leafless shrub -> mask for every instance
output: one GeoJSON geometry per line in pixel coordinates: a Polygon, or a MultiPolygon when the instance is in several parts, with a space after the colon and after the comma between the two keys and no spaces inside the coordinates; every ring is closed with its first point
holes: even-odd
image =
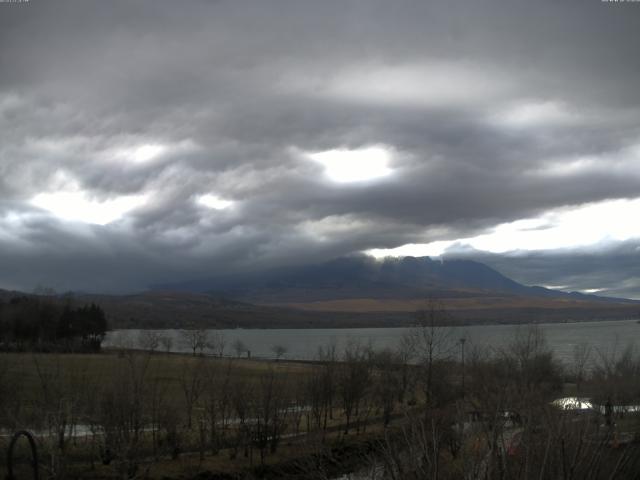
{"type": "Polygon", "coordinates": [[[173,346],[173,336],[172,338],[169,334],[165,334],[160,336],[159,341],[165,352],[166,353],[170,353],[173,346]]]}
{"type": "Polygon", "coordinates": [[[233,342],[232,346],[233,350],[238,358],[239,358],[248,350],[247,347],[243,341],[239,339],[237,339],[233,342]]]}
{"type": "Polygon", "coordinates": [[[277,360],[279,360],[286,354],[288,350],[285,346],[277,344],[278,345],[272,345],[271,350],[277,360]]]}
{"type": "Polygon", "coordinates": [[[218,332],[213,334],[214,335],[209,335],[209,339],[207,343],[207,350],[211,352],[214,356],[223,357],[226,344],[226,340],[223,334],[218,332]]]}
{"type": "Polygon", "coordinates": [[[141,349],[148,351],[152,353],[158,349],[160,345],[160,336],[157,332],[149,330],[141,330],[138,336],[138,344],[141,349]]]}
{"type": "Polygon", "coordinates": [[[201,329],[189,329],[181,331],[182,342],[188,349],[192,351],[194,357],[198,352],[201,356],[204,352],[204,349],[207,348],[208,340],[208,334],[207,330],[201,329]]]}

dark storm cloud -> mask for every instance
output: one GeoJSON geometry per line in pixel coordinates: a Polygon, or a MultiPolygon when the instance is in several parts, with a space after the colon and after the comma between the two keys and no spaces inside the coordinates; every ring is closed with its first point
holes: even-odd
{"type": "MultiPolygon", "coordinates": [[[[228,271],[321,260],[356,251],[471,236],[500,223],[533,216],[555,207],[609,199],[640,197],[640,128],[638,4],[587,2],[504,2],[485,0],[465,3],[356,1],[338,2],[267,2],[195,1],[185,5],[167,1],[137,2],[37,1],[0,6],[0,262],[4,267],[0,285],[26,288],[41,283],[76,289],[122,290],[228,271]],[[107,226],[73,224],[52,218],[29,204],[35,194],[77,188],[96,201],[109,201],[124,195],[147,194],[147,203],[107,226]],[[305,158],[305,152],[364,147],[385,144],[393,150],[391,177],[364,184],[334,184],[324,177],[322,166],[305,158]],[[235,203],[230,208],[214,211],[196,203],[206,193],[235,203]],[[158,144],[165,148],[147,161],[131,161],[138,147],[158,144]],[[587,159],[586,166],[565,170],[561,167],[587,159]]],[[[521,282],[550,284],[532,268],[519,268],[521,282]]],[[[628,270],[621,281],[637,274],[628,270]]]]}

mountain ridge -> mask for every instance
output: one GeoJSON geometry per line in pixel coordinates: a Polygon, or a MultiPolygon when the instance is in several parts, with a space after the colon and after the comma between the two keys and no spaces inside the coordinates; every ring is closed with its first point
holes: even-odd
{"type": "MultiPolygon", "coordinates": [[[[405,257],[378,261],[364,255],[338,258],[321,264],[280,268],[252,274],[237,274],[155,287],[146,291],[122,295],[80,293],[44,296],[49,298],[80,303],[94,302],[104,308],[112,328],[337,328],[410,326],[415,320],[415,312],[426,307],[429,299],[439,299],[455,323],[466,324],[552,322],[637,318],[640,313],[640,301],[603,297],[575,292],[565,292],[520,284],[481,262],[455,259],[435,260],[428,257],[405,257]]],[[[0,300],[6,301],[13,296],[36,295],[0,290],[0,300]]]]}
{"type": "Polygon", "coordinates": [[[554,290],[539,286],[526,286],[511,279],[483,263],[471,260],[457,259],[434,260],[429,257],[413,257],[389,258],[379,261],[366,256],[339,257],[324,263],[274,269],[256,274],[221,276],[156,287],[165,290],[210,293],[251,303],[268,304],[278,304],[305,301],[309,302],[353,298],[402,298],[409,299],[431,297],[439,298],[493,296],[497,293],[530,297],[570,299],[620,303],[635,303],[633,300],[554,290]]]}

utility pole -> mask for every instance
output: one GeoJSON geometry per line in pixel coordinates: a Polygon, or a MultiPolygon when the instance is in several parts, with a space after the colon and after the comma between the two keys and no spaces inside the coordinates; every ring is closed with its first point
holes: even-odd
{"type": "Polygon", "coordinates": [[[461,339],[460,337],[461,352],[462,374],[462,397],[464,400],[465,396],[465,346],[466,338],[462,337],[461,339]]]}

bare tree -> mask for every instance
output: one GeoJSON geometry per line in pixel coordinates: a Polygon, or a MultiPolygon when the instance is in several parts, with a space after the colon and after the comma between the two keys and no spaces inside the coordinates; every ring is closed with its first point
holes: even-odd
{"type": "Polygon", "coordinates": [[[173,346],[173,338],[168,334],[163,334],[165,335],[160,335],[159,340],[159,342],[162,346],[166,353],[170,353],[173,346]]]}
{"type": "Polygon", "coordinates": [[[100,391],[100,409],[99,416],[103,434],[103,447],[102,452],[103,462],[107,464],[115,461],[116,469],[122,478],[131,478],[136,475],[142,452],[143,435],[147,411],[147,397],[149,393],[149,367],[152,356],[140,354],[135,352],[125,352],[118,361],[123,362],[120,374],[111,378],[109,383],[105,384],[100,391]]]}
{"type": "Polygon", "coordinates": [[[627,344],[624,348],[620,349],[617,343],[608,351],[596,350],[597,356],[594,362],[591,383],[598,388],[593,388],[593,397],[603,404],[607,400],[617,404],[631,404],[638,401],[640,388],[640,356],[633,343],[627,344]]]}
{"type": "Polygon", "coordinates": [[[280,360],[287,352],[288,351],[286,347],[282,345],[276,344],[271,347],[271,352],[275,355],[276,359],[276,360],[280,360]]]}
{"type": "Polygon", "coordinates": [[[386,428],[389,425],[398,395],[398,391],[402,388],[401,373],[402,373],[400,359],[392,352],[388,350],[384,350],[380,352],[376,352],[372,360],[375,366],[374,385],[374,394],[378,407],[382,408],[383,423],[386,428]]]}
{"type": "Polygon", "coordinates": [[[592,350],[590,345],[585,342],[574,345],[572,353],[572,363],[570,367],[570,370],[573,375],[576,386],[576,391],[579,396],[582,384],[588,372],[589,364],[591,357],[592,350]]]}
{"type": "Polygon", "coordinates": [[[327,416],[328,403],[326,397],[326,386],[325,377],[326,371],[323,365],[312,367],[312,371],[306,376],[305,389],[306,403],[309,408],[307,416],[307,430],[311,432],[311,420],[313,420],[314,428],[318,430],[322,429],[322,422],[327,416]]]}
{"type": "Polygon", "coordinates": [[[307,417],[307,431],[311,433],[312,429],[326,431],[329,418],[332,418],[333,401],[335,396],[337,363],[335,343],[326,347],[319,347],[316,357],[317,364],[312,366],[312,370],[308,373],[303,387],[306,400],[306,406],[308,406],[307,417]]]}
{"type": "Polygon", "coordinates": [[[89,394],[88,382],[89,378],[86,363],[63,364],[60,358],[43,362],[39,355],[32,355],[37,374],[39,391],[36,400],[34,411],[42,415],[42,427],[49,433],[42,438],[49,460],[48,468],[51,475],[60,479],[65,476],[67,453],[69,440],[73,438],[75,427],[86,412],[87,398],[89,394]]]}
{"type": "Polygon", "coordinates": [[[243,341],[239,339],[237,339],[233,342],[232,347],[235,353],[238,358],[245,352],[247,351],[247,347],[243,341]]]}
{"type": "Polygon", "coordinates": [[[409,390],[412,379],[412,368],[410,364],[415,354],[412,336],[403,335],[395,351],[395,357],[399,365],[400,371],[400,380],[397,387],[397,392],[398,402],[404,403],[407,393],[409,390]]]}
{"type": "Polygon", "coordinates": [[[158,349],[160,345],[160,336],[157,332],[149,330],[141,330],[138,336],[138,345],[142,350],[146,350],[152,353],[158,349]]]}
{"type": "Polygon", "coordinates": [[[371,368],[370,355],[370,350],[357,343],[351,342],[345,349],[344,358],[338,369],[338,390],[342,401],[343,411],[346,420],[344,433],[348,434],[354,416],[360,415],[360,408],[364,398],[370,385],[371,368]]]}
{"type": "Polygon", "coordinates": [[[148,401],[146,407],[149,419],[149,427],[151,431],[153,454],[156,459],[158,459],[159,434],[161,423],[162,415],[167,406],[167,390],[166,383],[161,381],[157,378],[153,378],[148,389],[148,401]]]}
{"type": "Polygon", "coordinates": [[[184,345],[192,351],[193,357],[199,352],[200,355],[202,355],[208,343],[208,332],[203,329],[188,329],[186,330],[182,330],[181,333],[184,345]]]}
{"type": "Polygon", "coordinates": [[[209,440],[209,444],[212,454],[217,454],[220,447],[220,438],[218,426],[223,416],[221,398],[224,394],[225,387],[220,380],[221,376],[217,362],[209,362],[206,369],[206,378],[204,396],[204,403],[205,421],[208,425],[209,440]]]}
{"type": "Polygon", "coordinates": [[[202,358],[192,361],[185,357],[182,363],[181,373],[179,379],[179,383],[183,394],[185,405],[185,413],[187,420],[187,427],[191,430],[194,409],[205,389],[206,381],[205,359],[202,358]]]}
{"type": "Polygon", "coordinates": [[[451,319],[441,302],[430,298],[427,302],[425,309],[416,312],[416,325],[406,337],[404,341],[419,360],[424,372],[424,390],[427,406],[431,408],[434,398],[434,372],[437,367],[437,363],[449,358],[454,345],[453,338],[453,332],[450,327],[451,319]]]}
{"type": "Polygon", "coordinates": [[[251,436],[259,450],[261,462],[263,465],[267,452],[275,453],[286,426],[287,408],[287,401],[285,384],[286,380],[282,372],[278,375],[273,367],[260,377],[257,387],[257,391],[252,405],[254,417],[251,428],[251,436]]]}
{"type": "Polygon", "coordinates": [[[561,366],[556,362],[540,327],[536,325],[531,325],[525,328],[518,329],[510,345],[502,352],[501,359],[503,365],[507,368],[513,384],[516,389],[516,395],[530,403],[532,394],[536,398],[562,386],[562,381],[560,376],[561,366]]]}
{"type": "Polygon", "coordinates": [[[182,433],[180,427],[180,416],[176,408],[168,404],[164,404],[160,412],[159,421],[160,430],[164,433],[164,441],[162,442],[172,459],[177,459],[182,451],[182,433]]]}
{"type": "Polygon", "coordinates": [[[209,340],[207,344],[207,349],[214,355],[219,357],[223,357],[226,344],[226,340],[224,334],[220,333],[221,332],[217,332],[209,336],[209,340]]]}
{"type": "Polygon", "coordinates": [[[336,344],[332,341],[327,346],[318,346],[317,356],[317,360],[323,363],[323,398],[326,403],[323,427],[326,431],[328,420],[333,418],[334,399],[336,395],[336,376],[338,356],[336,344]]]}
{"type": "Polygon", "coordinates": [[[251,441],[251,427],[250,423],[251,407],[251,401],[254,397],[254,384],[243,378],[235,378],[229,384],[230,401],[237,420],[237,426],[235,440],[233,443],[233,449],[230,453],[232,460],[236,457],[240,447],[244,447],[244,456],[248,457],[250,453],[251,441]]]}

